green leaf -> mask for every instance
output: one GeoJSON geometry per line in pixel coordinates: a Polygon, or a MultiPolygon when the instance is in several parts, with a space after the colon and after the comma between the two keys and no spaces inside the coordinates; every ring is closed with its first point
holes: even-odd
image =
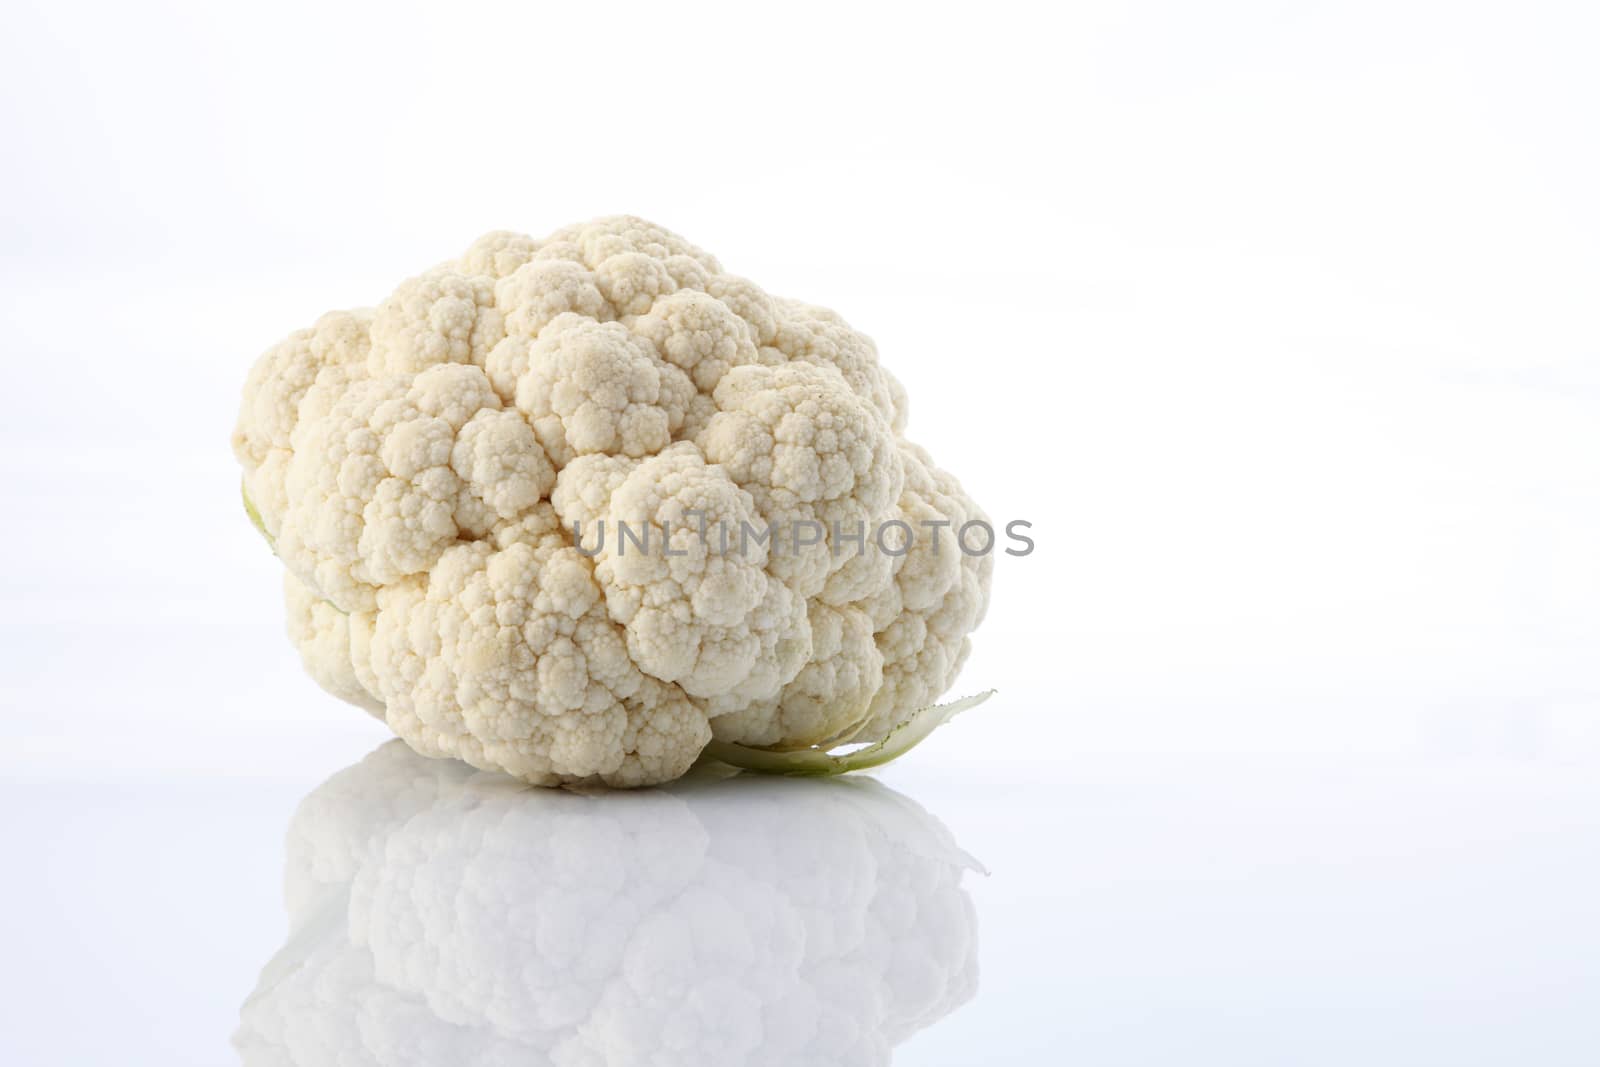
{"type": "MultiPolygon", "coordinates": [[[[241,496],[246,513],[252,523],[268,544],[276,556],[276,547],[275,540],[267,530],[259,513],[249,495],[243,479],[241,479],[241,496]]],[[[327,604],[342,615],[349,615],[346,611],[330,600],[323,598],[322,602],[327,604]]]]}
{"type": "Polygon", "coordinates": [[[252,523],[276,553],[275,542],[272,536],[267,530],[259,513],[248,493],[244,480],[241,478],[240,491],[245,511],[252,523]]]}
{"type": "Polygon", "coordinates": [[[792,776],[832,776],[883,765],[903,755],[956,715],[986,701],[996,691],[991,689],[941,705],[932,705],[915,711],[890,729],[881,741],[847,752],[833,752],[820,748],[780,751],[750,747],[712,740],[699,757],[754,772],[792,776]]]}

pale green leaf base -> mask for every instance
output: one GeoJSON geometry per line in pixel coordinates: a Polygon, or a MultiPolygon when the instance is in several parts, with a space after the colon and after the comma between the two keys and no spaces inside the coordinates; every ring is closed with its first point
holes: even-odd
{"type": "Polygon", "coordinates": [[[774,751],[712,740],[701,754],[700,760],[721,763],[744,770],[761,773],[809,777],[837,775],[887,764],[909,751],[942,725],[959,713],[981,704],[994,694],[995,690],[988,690],[941,705],[932,705],[914,712],[891,729],[882,740],[849,752],[837,753],[818,748],[784,751],[774,751]]]}

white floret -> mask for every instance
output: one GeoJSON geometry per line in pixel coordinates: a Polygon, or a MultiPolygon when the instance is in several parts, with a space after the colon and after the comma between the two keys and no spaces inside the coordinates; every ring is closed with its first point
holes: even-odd
{"type": "Polygon", "coordinates": [[[385,707],[360,681],[353,660],[350,619],[316,594],[290,572],[284,572],[287,629],[291,641],[300,654],[307,673],[328,692],[382,719],[385,707]]]}
{"type": "Polygon", "coordinates": [[[682,423],[695,388],[681,370],[662,361],[651,346],[630,335],[624,327],[614,323],[598,323],[567,312],[549,323],[529,349],[514,388],[515,406],[526,415],[547,452],[562,464],[577,456],[597,454],[645,457],[665,449],[682,423]]]}
{"type": "MultiPolygon", "coordinates": [[[[842,542],[852,531],[869,538],[890,517],[902,484],[901,461],[888,423],[851,393],[843,378],[833,369],[799,362],[774,366],[739,366],[721,377],[714,394],[717,410],[695,438],[708,461],[721,465],[735,482],[749,490],[761,515],[787,539],[783,551],[775,556],[771,570],[805,598],[820,594],[831,575],[871,549],[852,550],[842,542]]],[[[877,562],[868,578],[851,571],[849,592],[868,592],[858,587],[885,581],[890,563],[875,551],[877,562]]],[[[844,603],[860,598],[836,591],[829,602],[844,603]]]]}
{"type": "Polygon", "coordinates": [[[372,321],[369,370],[373,375],[414,374],[441,363],[472,363],[482,367],[488,352],[504,334],[503,315],[495,305],[493,279],[480,275],[461,274],[447,265],[406,281],[378,307],[372,321]]]}
{"type": "Polygon", "coordinates": [[[591,530],[584,543],[598,546],[596,574],[604,589],[611,616],[627,633],[630,654],[650,675],[679,685],[691,696],[719,701],[719,708],[772,697],[798,672],[811,651],[804,601],[768,571],[768,548],[752,539],[739,551],[720,553],[714,536],[701,537],[701,528],[730,530],[732,538],[763,525],[749,495],[730,480],[722,468],[708,465],[694,445],[681,442],[655,457],[635,463],[622,457],[586,457],[567,466],[560,475],[553,499],[565,525],[591,530]],[[624,524],[643,540],[671,538],[651,551],[624,536],[624,524]]]}

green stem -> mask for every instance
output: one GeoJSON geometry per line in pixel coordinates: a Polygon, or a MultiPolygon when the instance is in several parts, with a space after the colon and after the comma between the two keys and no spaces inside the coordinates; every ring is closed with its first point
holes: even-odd
{"type": "Polygon", "coordinates": [[[955,715],[983,703],[996,691],[988,690],[941,705],[934,705],[917,710],[896,725],[878,742],[847,753],[834,753],[818,748],[789,751],[775,751],[712,740],[702,753],[701,759],[715,761],[753,772],[794,776],[831,776],[883,765],[905,754],[955,715]]]}

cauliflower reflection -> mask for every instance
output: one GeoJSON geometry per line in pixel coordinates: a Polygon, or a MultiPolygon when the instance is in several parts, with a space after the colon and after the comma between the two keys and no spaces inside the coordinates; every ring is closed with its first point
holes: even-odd
{"type": "Polygon", "coordinates": [[[748,780],[680,785],[668,791],[593,797],[542,791],[450,761],[426,760],[393,741],[323,784],[303,801],[289,829],[286,883],[291,934],[244,1005],[235,1043],[246,1065],[550,1064],[571,1067],[648,1064],[866,1064],[887,1062],[893,1046],[965,1002],[976,989],[976,918],[960,877],[972,864],[936,820],[905,798],[870,780],[748,780]]]}

